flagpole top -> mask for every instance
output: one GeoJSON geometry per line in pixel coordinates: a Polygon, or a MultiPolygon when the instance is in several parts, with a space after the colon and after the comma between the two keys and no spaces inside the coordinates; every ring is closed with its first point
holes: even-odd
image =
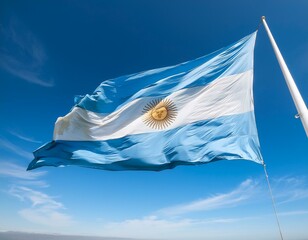
{"type": "Polygon", "coordinates": [[[262,15],[261,20],[265,20],[266,19],[264,15],[263,17],[262,15]]]}

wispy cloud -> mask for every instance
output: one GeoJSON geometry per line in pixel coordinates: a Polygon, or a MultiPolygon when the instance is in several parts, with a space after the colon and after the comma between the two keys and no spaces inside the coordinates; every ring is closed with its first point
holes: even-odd
{"type": "Polygon", "coordinates": [[[65,209],[62,203],[57,201],[52,197],[44,193],[31,189],[27,187],[19,186],[15,186],[10,189],[9,193],[13,196],[17,197],[20,201],[26,201],[31,203],[31,207],[20,210],[19,213],[22,217],[31,222],[48,226],[53,227],[65,227],[69,226],[73,223],[72,218],[68,215],[62,212],[65,209]]]}
{"type": "Polygon", "coordinates": [[[42,171],[38,171],[34,172],[26,171],[26,168],[15,164],[13,163],[1,161],[0,164],[0,175],[4,176],[11,177],[24,180],[36,180],[41,177],[45,175],[48,172],[42,171]]]}
{"type": "MultiPolygon", "coordinates": [[[[118,237],[126,237],[139,238],[146,237],[159,238],[194,239],[225,239],[229,232],[235,234],[229,229],[233,229],[233,226],[237,227],[240,222],[250,227],[241,230],[242,235],[249,234],[249,232],[259,222],[272,215],[272,213],[267,213],[262,211],[251,216],[245,216],[231,217],[219,216],[215,218],[188,218],[187,214],[195,212],[209,211],[234,207],[243,205],[252,202],[252,200],[263,201],[267,194],[266,183],[258,180],[247,179],[234,188],[227,192],[218,194],[198,200],[179,205],[171,206],[155,211],[152,215],[115,222],[110,222],[102,226],[101,231],[105,234],[118,237]],[[223,226],[224,231],[220,236],[219,234],[223,226]]],[[[298,191],[299,188],[302,189],[305,181],[300,177],[286,177],[273,180],[274,184],[274,188],[279,187],[282,192],[281,187],[289,184],[298,186],[294,191],[298,191]]],[[[308,210],[299,210],[283,212],[278,212],[279,216],[284,217],[303,215],[308,215],[308,210]]],[[[284,198],[294,195],[291,191],[282,196],[278,198],[284,198]]],[[[257,236],[250,239],[258,239],[257,236]]]]}
{"type": "Polygon", "coordinates": [[[20,147],[8,140],[0,138],[0,145],[5,148],[11,152],[12,152],[24,158],[28,159],[32,159],[33,157],[32,153],[26,151],[20,147]]]}
{"type": "Polygon", "coordinates": [[[195,219],[183,217],[183,215],[194,212],[208,211],[237,206],[238,205],[243,204],[257,194],[260,186],[258,182],[251,179],[247,179],[234,189],[226,193],[222,193],[199,200],[183,204],[168,207],[155,211],[152,215],[134,219],[129,219],[117,222],[113,222],[105,224],[102,229],[103,232],[112,236],[121,237],[146,237],[150,236],[154,238],[160,238],[163,236],[165,238],[177,236],[184,239],[187,234],[187,238],[204,236],[204,231],[216,231],[223,224],[232,224],[240,221],[244,221],[248,219],[252,219],[251,217],[229,218],[221,217],[215,218],[195,219]]]}
{"type": "Polygon", "coordinates": [[[18,180],[20,181],[16,181],[16,185],[17,184],[25,186],[37,187],[42,188],[46,188],[50,186],[46,181],[42,180],[18,180]]]}
{"type": "Polygon", "coordinates": [[[12,17],[7,25],[8,26],[0,25],[0,32],[2,40],[2,46],[0,50],[0,67],[13,75],[31,83],[39,85],[45,87],[52,87],[54,84],[52,80],[44,74],[44,67],[47,60],[47,56],[43,47],[39,40],[35,37],[33,33],[20,21],[16,17],[12,17]]]}
{"type": "Polygon", "coordinates": [[[194,223],[191,219],[172,220],[160,219],[155,216],[149,216],[139,219],[133,219],[125,220],[121,222],[112,222],[107,224],[102,228],[102,232],[108,236],[108,235],[116,237],[137,237],[137,238],[150,236],[154,238],[163,236],[165,237],[172,236],[180,230],[186,229],[192,226],[194,223]]]}
{"type": "Polygon", "coordinates": [[[208,211],[221,208],[225,208],[232,207],[239,204],[255,195],[258,187],[258,182],[248,179],[243,182],[235,189],[227,193],[219,194],[212,196],[199,200],[175,206],[165,208],[158,211],[158,214],[167,215],[180,215],[192,212],[201,211],[208,211]]]}
{"type": "Polygon", "coordinates": [[[283,212],[279,212],[278,215],[281,216],[293,216],[302,215],[306,215],[308,214],[308,210],[299,210],[297,211],[293,211],[283,212]]]}
{"type": "Polygon", "coordinates": [[[282,204],[290,202],[308,198],[308,182],[306,178],[305,177],[297,176],[284,176],[284,177],[273,179],[273,191],[276,199],[279,204],[282,204]]]}
{"type": "MultiPolygon", "coordinates": [[[[145,238],[149,238],[149,235],[151,238],[164,239],[192,239],[196,238],[200,239],[204,239],[206,234],[206,239],[212,239],[211,235],[217,235],[221,228],[222,224],[226,227],[228,225],[236,224],[240,222],[246,221],[252,218],[229,218],[195,219],[183,218],[185,219],[172,219],[160,218],[156,216],[149,216],[138,219],[130,219],[122,221],[116,222],[112,222],[105,225],[100,229],[102,234],[116,237],[145,238]]],[[[218,239],[225,239],[225,235],[224,237],[218,239]]]]}
{"type": "Polygon", "coordinates": [[[32,143],[42,143],[42,142],[29,137],[16,132],[17,131],[9,130],[8,131],[9,133],[18,138],[24,141],[32,143]]]}

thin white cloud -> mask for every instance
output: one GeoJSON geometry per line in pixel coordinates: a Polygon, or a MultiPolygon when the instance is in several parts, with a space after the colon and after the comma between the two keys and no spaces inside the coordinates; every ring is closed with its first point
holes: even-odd
{"type": "Polygon", "coordinates": [[[284,176],[284,177],[273,179],[273,190],[274,196],[277,200],[278,204],[283,204],[308,198],[308,183],[306,178],[305,177],[297,176],[284,176]]]}
{"type": "Polygon", "coordinates": [[[3,139],[0,138],[0,145],[5,148],[11,152],[13,152],[18,155],[24,158],[28,159],[32,159],[33,157],[32,153],[28,152],[11,142],[9,140],[3,139]]]}
{"type": "MultiPolygon", "coordinates": [[[[266,235],[268,239],[273,239],[271,225],[262,227],[263,235],[250,235],[251,232],[260,222],[273,216],[273,213],[261,211],[249,216],[242,216],[244,212],[234,215],[234,209],[231,210],[234,217],[226,217],[228,214],[210,218],[208,213],[197,216],[206,216],[203,218],[190,218],[186,214],[197,212],[215,210],[229,208],[246,204],[256,200],[258,204],[264,200],[268,200],[267,188],[264,177],[264,181],[248,179],[244,181],[234,188],[224,193],[217,194],[200,200],[190,202],[185,204],[172,206],[155,211],[152,215],[122,220],[123,221],[104,222],[107,220],[99,220],[100,224],[99,228],[95,227],[95,231],[100,235],[118,237],[165,239],[221,239],[226,239],[226,236],[231,239],[259,239],[266,235]],[[240,225],[240,232],[234,232],[234,228],[237,230],[240,225]]],[[[308,211],[300,209],[299,210],[286,212],[278,212],[279,216],[286,218],[299,215],[307,215],[308,211]]],[[[288,178],[277,180],[280,184],[291,183],[296,183],[301,187],[303,180],[299,177],[295,177],[294,179],[288,178]]]]}
{"type": "Polygon", "coordinates": [[[247,200],[257,193],[256,192],[258,187],[258,183],[250,179],[243,182],[235,189],[227,193],[219,194],[199,200],[184,204],[169,207],[159,210],[157,214],[166,215],[182,215],[188,213],[200,211],[208,211],[216,209],[232,207],[237,205],[247,200]]]}
{"type": "MultiPolygon", "coordinates": [[[[232,190],[228,192],[219,194],[195,201],[180,205],[171,206],[155,211],[153,215],[137,218],[114,222],[110,222],[103,225],[101,229],[101,234],[117,237],[145,238],[184,239],[225,239],[228,233],[233,234],[233,226],[238,227],[240,222],[251,227],[246,229],[241,229],[242,238],[252,230],[259,221],[263,220],[272,214],[265,214],[261,212],[252,216],[243,216],[232,218],[224,217],[197,219],[185,217],[185,214],[196,212],[216,210],[233,207],[245,204],[254,200],[262,201],[266,196],[267,186],[259,181],[247,179],[232,190]],[[224,231],[220,232],[223,227],[224,231]]],[[[298,177],[294,178],[282,178],[275,181],[284,186],[288,183],[302,188],[305,181],[298,177]]],[[[279,216],[284,217],[303,215],[308,215],[308,210],[295,210],[297,211],[278,212],[279,216]]],[[[258,239],[258,236],[252,236],[248,239],[258,239]]],[[[230,234],[230,239],[236,239],[236,237],[232,238],[230,234]]]]}
{"type": "Polygon", "coordinates": [[[143,238],[172,239],[192,239],[196,238],[200,239],[204,239],[206,233],[207,238],[212,235],[217,236],[217,232],[219,232],[222,225],[225,226],[244,221],[251,218],[224,218],[202,219],[191,219],[187,218],[181,219],[170,219],[160,218],[156,216],[149,216],[138,219],[130,219],[118,222],[112,222],[105,225],[101,228],[101,233],[105,236],[122,237],[139,238],[143,238]]]}
{"type": "Polygon", "coordinates": [[[31,207],[20,210],[19,213],[23,218],[33,223],[44,225],[51,227],[65,227],[69,226],[73,223],[72,218],[68,215],[61,212],[65,209],[62,203],[57,201],[52,197],[44,193],[31,189],[27,187],[19,186],[15,186],[10,189],[9,193],[22,201],[29,202],[31,203],[31,207]]]}
{"type": "Polygon", "coordinates": [[[120,222],[115,222],[109,223],[104,226],[101,231],[105,236],[122,237],[130,237],[134,238],[147,237],[151,236],[152,238],[171,237],[178,234],[181,231],[186,230],[191,227],[194,223],[191,219],[173,220],[159,219],[155,216],[149,216],[139,219],[131,219],[120,222]]]}
{"type": "Polygon", "coordinates": [[[172,206],[155,211],[154,215],[133,219],[129,219],[117,222],[113,222],[105,224],[102,229],[103,234],[118,237],[127,237],[138,238],[151,236],[153,238],[173,238],[176,236],[181,238],[204,237],[204,232],[206,232],[210,235],[211,230],[216,235],[223,223],[224,226],[253,218],[242,217],[240,218],[216,218],[194,219],[183,217],[183,215],[194,212],[207,211],[237,206],[249,200],[259,192],[259,183],[250,179],[247,179],[234,189],[226,193],[222,193],[199,200],[180,205],[172,206]]]}
{"type": "Polygon", "coordinates": [[[34,139],[27,136],[25,136],[21,134],[16,132],[16,131],[11,130],[7,131],[14,136],[24,141],[32,143],[41,143],[43,142],[34,139]]]}
{"type": "Polygon", "coordinates": [[[24,180],[28,180],[30,184],[32,181],[29,180],[36,180],[41,177],[43,176],[48,172],[44,171],[37,171],[33,172],[29,171],[26,171],[26,168],[15,164],[13,163],[1,161],[0,164],[0,175],[2,176],[11,177],[24,180]]]}
{"type": "Polygon", "coordinates": [[[19,181],[16,181],[16,184],[27,186],[36,187],[42,188],[46,188],[50,186],[48,183],[43,180],[23,180],[19,181]]]}
{"type": "Polygon", "coordinates": [[[43,69],[45,65],[47,58],[45,51],[42,45],[32,32],[26,28],[26,26],[15,17],[11,17],[9,24],[0,26],[0,32],[2,40],[2,46],[0,50],[0,67],[15,76],[31,83],[46,87],[52,87],[54,84],[52,80],[44,75],[43,69]]]}
{"type": "Polygon", "coordinates": [[[281,216],[293,216],[302,215],[306,215],[308,214],[308,210],[299,210],[297,211],[293,211],[283,212],[279,212],[278,215],[281,216]]]}

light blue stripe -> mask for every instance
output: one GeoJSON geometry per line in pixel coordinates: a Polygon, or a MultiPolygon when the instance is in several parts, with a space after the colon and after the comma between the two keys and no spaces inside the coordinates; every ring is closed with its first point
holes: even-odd
{"type": "Polygon", "coordinates": [[[235,43],[206,56],[184,63],[174,66],[151,70],[140,73],[120,77],[102,82],[92,95],[80,96],[75,98],[76,105],[90,111],[104,114],[108,114],[119,108],[125,104],[138,98],[158,96],[163,97],[181,89],[205,85],[220,77],[224,77],[244,72],[253,69],[253,52],[257,31],[252,34],[247,36],[235,43]]]}
{"type": "Polygon", "coordinates": [[[86,167],[117,171],[118,170],[145,170],[158,171],[171,168],[180,165],[194,165],[207,163],[211,161],[224,160],[236,160],[241,159],[254,161],[258,163],[262,163],[262,158],[259,149],[259,143],[255,125],[254,112],[246,113],[197,122],[192,124],[166,131],[151,133],[132,135],[117,139],[102,141],[54,141],[47,144],[34,152],[35,159],[29,165],[28,170],[44,166],[76,165],[86,167]]]}

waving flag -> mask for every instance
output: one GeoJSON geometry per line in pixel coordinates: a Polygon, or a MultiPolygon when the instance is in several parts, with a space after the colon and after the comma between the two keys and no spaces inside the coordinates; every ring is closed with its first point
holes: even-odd
{"type": "Polygon", "coordinates": [[[252,90],[253,80],[253,53],[257,31],[235,43],[206,56],[174,66],[156,69],[104,81],[95,91],[92,95],[81,96],[75,99],[77,103],[66,116],[58,118],[55,125],[53,141],[43,146],[34,152],[35,159],[29,164],[28,170],[44,166],[55,166],[74,165],[109,170],[151,170],[158,171],[171,168],[180,165],[197,165],[219,160],[233,160],[242,159],[262,163],[255,121],[252,90]]]}

